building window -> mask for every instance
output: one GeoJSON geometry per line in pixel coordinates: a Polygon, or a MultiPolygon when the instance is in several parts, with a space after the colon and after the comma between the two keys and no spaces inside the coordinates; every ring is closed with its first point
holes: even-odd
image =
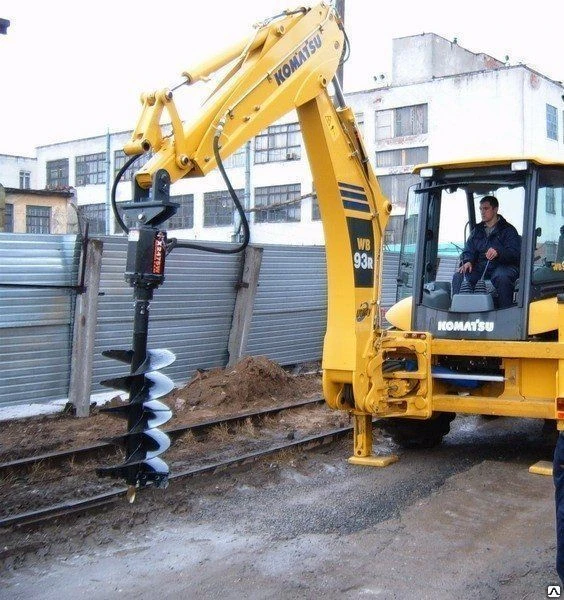
{"type": "MultiPolygon", "coordinates": [[[[214,227],[229,226],[234,223],[234,204],[229,192],[226,190],[222,191],[210,192],[204,193],[204,227],[214,227]]],[[[244,190],[240,189],[234,191],[243,205],[244,190]]]]}
{"type": "Polygon", "coordinates": [[[47,189],[54,189],[67,188],[69,185],[69,159],[59,159],[46,162],[46,185],[47,189]]]}
{"type": "Polygon", "coordinates": [[[363,134],[364,136],[364,114],[361,112],[357,113],[355,113],[355,118],[357,126],[358,129],[362,136],[363,134]]]}
{"type": "Polygon", "coordinates": [[[402,136],[415,135],[427,133],[427,105],[420,105],[400,108],[395,110],[395,137],[402,136]]]}
{"type": "Polygon", "coordinates": [[[30,183],[31,173],[30,171],[26,171],[20,170],[19,175],[19,188],[22,189],[30,189],[30,183]]]}
{"type": "Polygon", "coordinates": [[[231,168],[244,167],[245,165],[246,148],[246,144],[245,144],[235,152],[225,159],[223,163],[225,168],[231,168]]]}
{"type": "Polygon", "coordinates": [[[545,190],[545,200],[546,212],[550,214],[556,214],[555,201],[555,190],[551,187],[547,187],[545,190]]]}
{"type": "Polygon", "coordinates": [[[76,157],[76,186],[83,186],[91,184],[102,184],[106,182],[106,153],[102,152],[101,153],[79,156],[76,157]]]}
{"type": "Polygon", "coordinates": [[[44,206],[36,206],[28,205],[26,208],[26,232],[34,234],[50,234],[51,208],[44,206]]]}
{"type": "Polygon", "coordinates": [[[106,230],[105,226],[106,222],[106,205],[103,203],[98,203],[96,204],[91,204],[83,205],[78,207],[79,214],[82,219],[88,223],[90,235],[99,234],[105,234],[106,230]]]}
{"type": "Polygon", "coordinates": [[[393,114],[393,110],[385,110],[381,111],[377,111],[375,117],[376,136],[376,140],[380,140],[389,139],[394,137],[393,132],[392,124],[393,114]]]}
{"type": "Polygon", "coordinates": [[[4,220],[4,232],[9,233],[14,232],[13,211],[13,204],[5,203],[4,220]]]}
{"type": "Polygon", "coordinates": [[[258,209],[265,206],[265,210],[257,210],[255,218],[255,222],[259,223],[264,222],[276,223],[279,222],[299,222],[301,218],[301,205],[300,198],[301,188],[300,184],[260,187],[255,189],[255,208],[258,209]]]}
{"type": "MultiPolygon", "coordinates": [[[[152,156],[152,153],[146,153],[138,157],[126,170],[122,176],[120,181],[131,181],[136,172],[148,162],[152,156]]],[[[116,150],[114,153],[114,178],[119,171],[131,157],[125,154],[124,150],[116,150]]]]}
{"type": "Polygon", "coordinates": [[[427,162],[428,160],[428,147],[415,147],[413,148],[406,148],[376,152],[376,156],[375,165],[382,168],[399,166],[414,165],[427,162]]]}
{"type": "Polygon", "coordinates": [[[411,186],[419,182],[420,180],[418,176],[411,174],[401,174],[397,175],[386,175],[377,177],[380,185],[382,193],[390,200],[393,205],[400,207],[405,208],[408,191],[411,186]]]}
{"type": "Polygon", "coordinates": [[[557,111],[556,107],[546,104],[546,118],[547,138],[555,140],[559,139],[558,138],[558,126],[557,111]]]}
{"type": "Polygon", "coordinates": [[[301,157],[301,137],[298,123],[291,123],[287,124],[271,126],[264,132],[255,137],[255,156],[254,160],[255,164],[289,160],[299,160],[301,157]]]}
{"type": "Polygon", "coordinates": [[[174,203],[179,204],[176,214],[166,221],[165,220],[166,225],[165,228],[174,229],[189,229],[194,227],[194,219],[193,215],[194,211],[194,198],[193,194],[187,194],[185,195],[180,195],[171,197],[171,201],[174,203]]]}
{"type": "Polygon", "coordinates": [[[376,140],[382,140],[405,136],[424,134],[428,132],[428,124],[427,120],[428,108],[428,104],[422,104],[418,105],[410,106],[376,112],[376,140]]]}

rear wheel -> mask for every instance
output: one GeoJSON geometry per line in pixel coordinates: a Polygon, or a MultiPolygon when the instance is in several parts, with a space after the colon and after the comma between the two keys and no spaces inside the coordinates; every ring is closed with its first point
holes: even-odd
{"type": "Polygon", "coordinates": [[[431,448],[440,444],[444,436],[450,432],[450,424],[455,417],[455,413],[434,413],[430,419],[423,420],[403,418],[390,418],[379,422],[378,425],[389,434],[395,443],[404,448],[431,448]]]}

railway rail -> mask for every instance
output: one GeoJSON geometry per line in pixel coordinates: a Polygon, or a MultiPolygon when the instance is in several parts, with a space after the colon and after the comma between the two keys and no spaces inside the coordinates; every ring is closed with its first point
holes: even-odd
{"type": "MultiPolygon", "coordinates": [[[[235,467],[284,450],[299,448],[307,449],[329,443],[346,435],[352,431],[351,425],[332,429],[304,437],[271,444],[266,448],[262,448],[221,459],[203,459],[200,465],[177,469],[169,478],[169,482],[175,482],[186,478],[235,467]]],[[[0,528],[28,526],[42,524],[106,507],[127,495],[128,490],[127,486],[119,486],[86,498],[73,498],[58,503],[32,510],[8,515],[0,519],[0,528]]],[[[258,420],[278,413],[322,403],[321,397],[254,412],[247,412],[225,418],[171,428],[166,432],[173,437],[179,437],[191,431],[196,435],[202,435],[216,427],[235,425],[249,420],[258,420]]],[[[106,442],[86,447],[21,459],[0,464],[0,474],[13,474],[17,471],[26,471],[40,463],[56,464],[66,460],[91,458],[116,446],[106,442]]]]}
{"type": "MultiPolygon", "coordinates": [[[[66,460],[80,460],[94,457],[116,448],[115,443],[102,441],[91,445],[60,451],[31,456],[0,463],[0,476],[5,476],[11,473],[25,471],[41,463],[43,465],[60,463],[66,460]]],[[[179,437],[191,431],[194,435],[201,435],[212,428],[223,425],[228,426],[240,423],[248,419],[255,420],[276,414],[282,411],[304,407],[310,405],[320,404],[324,401],[322,397],[296,402],[258,411],[252,411],[218,419],[204,421],[194,424],[183,425],[166,429],[165,433],[174,439],[179,437]]]]}

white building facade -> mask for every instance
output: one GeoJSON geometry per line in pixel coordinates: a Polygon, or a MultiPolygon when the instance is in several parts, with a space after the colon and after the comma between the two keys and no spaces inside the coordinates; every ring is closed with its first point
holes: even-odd
{"type": "Polygon", "coordinates": [[[37,158],[0,154],[0,184],[6,188],[29,189],[36,189],[38,185],[37,178],[37,158]]]}
{"type": "MultiPolygon", "coordinates": [[[[564,88],[561,84],[523,65],[508,65],[484,54],[476,54],[435,34],[423,34],[394,40],[391,80],[379,79],[377,88],[344,95],[357,116],[367,151],[384,192],[392,201],[394,208],[389,237],[396,242],[408,187],[418,180],[411,173],[414,165],[424,162],[497,155],[537,155],[564,160],[564,88]]],[[[233,186],[240,194],[249,211],[252,243],[323,244],[323,232],[308,163],[295,114],[290,114],[257,136],[225,162],[233,186]]],[[[75,187],[79,208],[91,225],[91,233],[117,233],[113,219],[106,217],[110,188],[116,173],[126,160],[122,149],[131,132],[120,132],[39,147],[31,179],[39,189],[75,187]]],[[[181,180],[172,186],[171,196],[181,205],[178,213],[165,226],[176,238],[230,241],[236,231],[234,209],[218,170],[204,178],[181,180]]],[[[131,200],[131,175],[130,171],[117,188],[117,201],[131,200]]],[[[4,159],[0,156],[0,184],[4,176],[4,159]]]]}

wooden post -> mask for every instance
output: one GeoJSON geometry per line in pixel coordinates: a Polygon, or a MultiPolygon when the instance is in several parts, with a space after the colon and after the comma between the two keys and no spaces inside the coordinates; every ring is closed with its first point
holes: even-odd
{"type": "Polygon", "coordinates": [[[0,232],[5,232],[5,223],[6,201],[6,196],[5,189],[1,183],[0,186],[0,232]]]}
{"type": "Polygon", "coordinates": [[[88,239],[86,251],[81,258],[81,262],[85,260],[84,291],[77,295],[75,311],[69,392],[69,401],[75,408],[77,417],[85,417],[89,415],[94,344],[97,319],[97,312],[102,256],[103,244],[101,240],[88,239]]]}
{"type": "Polygon", "coordinates": [[[242,357],[245,352],[251,323],[263,252],[263,248],[254,247],[248,246],[245,250],[243,268],[236,299],[228,346],[228,350],[229,358],[227,366],[232,366],[242,357]]]}

